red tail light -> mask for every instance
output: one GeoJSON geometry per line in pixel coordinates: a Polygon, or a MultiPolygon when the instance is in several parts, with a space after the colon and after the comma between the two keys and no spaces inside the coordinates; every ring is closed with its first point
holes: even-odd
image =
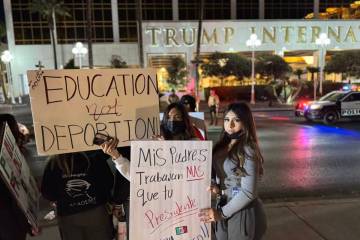
{"type": "Polygon", "coordinates": [[[298,105],[299,110],[300,109],[303,109],[308,106],[309,102],[310,101],[300,101],[298,105]]]}

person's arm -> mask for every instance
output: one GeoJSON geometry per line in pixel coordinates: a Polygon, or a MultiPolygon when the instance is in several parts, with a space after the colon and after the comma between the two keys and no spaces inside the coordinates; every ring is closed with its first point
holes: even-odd
{"type": "Polygon", "coordinates": [[[54,159],[52,160],[50,160],[46,166],[43,176],[41,186],[41,192],[44,198],[48,200],[53,202],[57,201],[57,197],[56,188],[57,190],[56,181],[56,175],[51,166],[54,159]]]}
{"type": "Polygon", "coordinates": [[[117,149],[118,139],[116,139],[116,138],[104,143],[100,146],[104,153],[105,153],[112,157],[113,162],[114,161],[116,169],[128,180],[130,181],[130,161],[126,158],[121,155],[117,149]]]}
{"type": "Polygon", "coordinates": [[[246,171],[247,175],[241,178],[241,185],[239,193],[234,197],[225,205],[221,208],[223,215],[227,217],[231,217],[232,215],[245,207],[252,201],[257,197],[257,169],[256,162],[251,159],[246,158],[244,167],[246,171]]]}
{"type": "Polygon", "coordinates": [[[116,169],[128,180],[130,181],[130,162],[127,158],[123,157],[120,153],[120,156],[118,158],[114,159],[113,160],[115,164],[116,169]]]}

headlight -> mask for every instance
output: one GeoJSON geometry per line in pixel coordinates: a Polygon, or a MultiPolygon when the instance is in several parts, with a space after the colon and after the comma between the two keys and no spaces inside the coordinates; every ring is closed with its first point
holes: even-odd
{"type": "Polygon", "coordinates": [[[313,110],[321,109],[322,107],[322,105],[318,104],[312,104],[311,106],[310,104],[310,109],[313,110]]]}

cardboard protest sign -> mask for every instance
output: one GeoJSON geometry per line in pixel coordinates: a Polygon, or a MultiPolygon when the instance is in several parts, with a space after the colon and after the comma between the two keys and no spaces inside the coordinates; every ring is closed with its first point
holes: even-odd
{"type": "Polygon", "coordinates": [[[212,141],[135,141],[131,143],[131,165],[130,170],[131,174],[130,213],[130,240],[134,240],[145,239],[150,240],[169,239],[174,240],[205,239],[211,239],[211,229],[210,224],[201,223],[198,216],[200,209],[212,206],[211,205],[210,193],[206,190],[209,185],[210,187],[212,151],[212,141]]]}
{"type": "Polygon", "coordinates": [[[28,71],[31,102],[38,155],[46,155],[90,150],[99,148],[93,142],[95,133],[99,132],[106,135],[115,136],[119,139],[119,146],[127,146],[131,140],[147,139],[159,133],[159,106],[156,70],[152,69],[82,69],[78,70],[48,70],[28,71]]]}
{"type": "Polygon", "coordinates": [[[38,207],[39,192],[35,180],[31,174],[28,165],[18,147],[10,129],[6,123],[0,123],[0,141],[1,145],[0,154],[0,181],[3,181],[8,188],[10,192],[16,200],[17,204],[33,227],[38,227],[38,222],[36,214],[38,207]]]}

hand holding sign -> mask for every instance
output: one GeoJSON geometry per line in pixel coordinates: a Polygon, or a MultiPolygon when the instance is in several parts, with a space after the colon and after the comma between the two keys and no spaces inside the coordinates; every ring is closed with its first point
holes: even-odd
{"type": "Polygon", "coordinates": [[[116,138],[112,138],[108,141],[107,141],[100,145],[100,146],[104,153],[105,153],[112,157],[112,159],[116,159],[120,157],[122,155],[118,152],[117,147],[119,140],[116,138]]]}

